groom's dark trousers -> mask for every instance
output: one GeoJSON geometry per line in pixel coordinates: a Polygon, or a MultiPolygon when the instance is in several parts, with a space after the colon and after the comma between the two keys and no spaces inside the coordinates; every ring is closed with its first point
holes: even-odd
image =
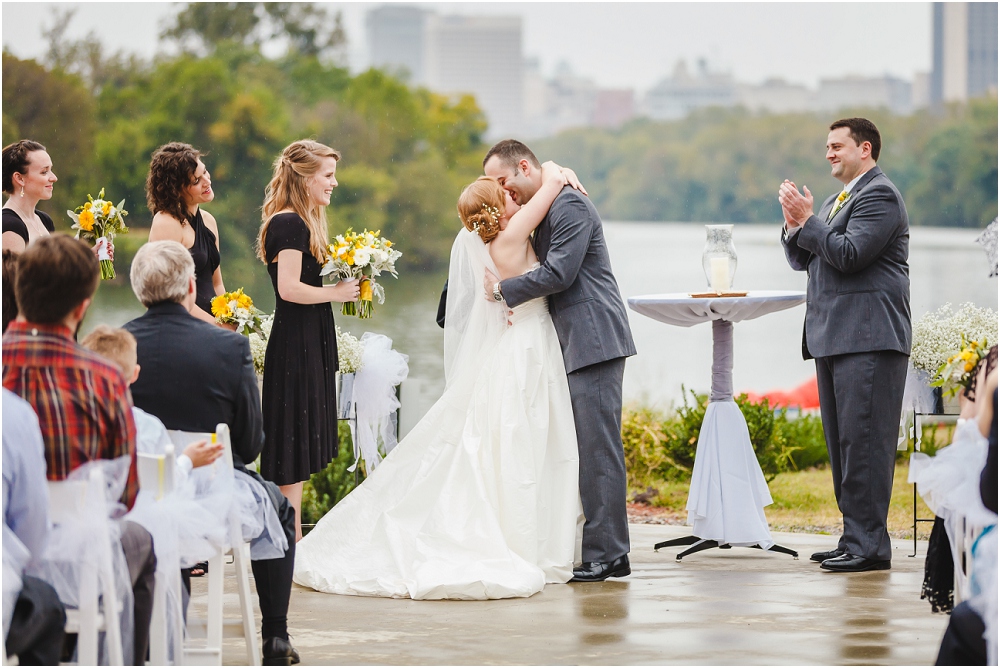
{"type": "Polygon", "coordinates": [[[823,426],[831,462],[834,490],[845,524],[838,548],[852,555],[879,561],[891,560],[891,547],[886,525],[893,477],[898,428],[911,338],[908,266],[908,219],[900,193],[877,165],[858,179],[841,209],[831,216],[836,196],[828,198],[817,215],[811,216],[798,231],[783,235],[783,246],[791,268],[808,272],[806,316],[803,337],[803,358],[815,358],[823,426]]]}
{"type": "Polygon", "coordinates": [[[626,357],[636,354],[623,301],[612,271],[599,214],[589,199],[567,185],[557,197],[535,233],[533,245],[541,266],[525,275],[501,281],[501,292],[511,308],[534,298],[548,297],[549,310],[563,353],[577,433],[580,467],[580,492],[585,518],[582,548],[582,562],[610,562],[630,552],[626,508],[626,471],[621,436],[622,385],[626,357]]]}

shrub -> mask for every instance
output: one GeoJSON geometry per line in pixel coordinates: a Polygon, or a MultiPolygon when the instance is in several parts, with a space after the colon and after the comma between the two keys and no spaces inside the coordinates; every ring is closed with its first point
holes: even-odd
{"type": "Polygon", "coordinates": [[[301,518],[302,524],[314,524],[343,498],[349,494],[360,481],[361,475],[347,470],[354,461],[353,449],[349,426],[345,421],[338,421],[339,456],[332,460],[326,469],[311,476],[310,480],[304,483],[302,501],[301,518]]]}
{"type": "MultiPolygon", "coordinates": [[[[692,392],[684,394],[683,405],[670,415],[645,407],[628,407],[623,411],[622,430],[629,489],[642,491],[656,487],[658,482],[689,480],[692,473],[698,440],[709,397],[692,392]]],[[[781,472],[814,466],[827,460],[826,450],[821,421],[817,416],[806,415],[790,420],[785,409],[774,410],[766,400],[751,403],[744,394],[734,399],[746,420],[752,446],[765,477],[769,481],[781,472]]]]}

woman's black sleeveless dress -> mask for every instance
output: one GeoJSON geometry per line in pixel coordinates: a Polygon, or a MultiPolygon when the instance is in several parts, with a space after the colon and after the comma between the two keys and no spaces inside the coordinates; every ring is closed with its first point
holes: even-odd
{"type": "Polygon", "coordinates": [[[277,264],[274,260],[280,251],[290,249],[302,252],[301,282],[314,286],[321,287],[320,265],[310,252],[308,227],[296,213],[285,213],[272,216],[267,230],[264,247],[268,271],[274,288],[276,305],[273,324],[266,349],[262,393],[265,444],[261,456],[261,475],[281,486],[297,483],[324,469],[338,453],[335,372],[339,369],[334,320],[330,303],[306,305],[284,301],[278,292],[277,264]]]}
{"type": "Polygon", "coordinates": [[[204,223],[200,207],[193,216],[189,217],[188,221],[195,233],[194,243],[189,250],[194,261],[196,282],[196,305],[211,315],[211,301],[216,296],[213,281],[213,276],[221,261],[219,250],[216,244],[216,236],[204,223]]]}
{"type": "MultiPolygon", "coordinates": [[[[26,223],[22,220],[17,212],[9,208],[3,208],[2,213],[2,232],[14,232],[20,236],[26,244],[29,242],[29,235],[26,223]]],[[[38,215],[44,226],[50,233],[54,233],[55,229],[54,224],[50,216],[42,211],[36,209],[34,214],[38,215]]]]}

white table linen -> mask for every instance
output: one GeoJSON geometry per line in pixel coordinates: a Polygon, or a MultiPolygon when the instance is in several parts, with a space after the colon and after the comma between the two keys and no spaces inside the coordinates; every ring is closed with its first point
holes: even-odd
{"type": "Polygon", "coordinates": [[[773,501],[753,450],[745,419],[733,399],[732,378],[733,359],[732,350],[733,323],[759,317],[805,303],[805,293],[800,291],[750,291],[746,297],[693,298],[685,294],[667,294],[630,297],[628,306],[637,312],[667,324],[686,327],[709,321],[713,322],[713,350],[712,391],[699,437],[687,506],[689,522],[697,538],[735,546],[758,546],[767,549],[774,545],[763,509],[773,501]]]}

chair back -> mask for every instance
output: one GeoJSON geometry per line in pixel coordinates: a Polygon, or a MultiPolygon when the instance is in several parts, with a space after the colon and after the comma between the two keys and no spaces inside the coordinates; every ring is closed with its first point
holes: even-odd
{"type": "Polygon", "coordinates": [[[175,448],[174,444],[168,444],[164,454],[157,454],[137,453],[137,466],[140,489],[152,494],[154,499],[158,501],[173,490],[175,482],[174,477],[176,465],[175,448]]]}
{"type": "Polygon", "coordinates": [[[219,422],[215,432],[189,432],[177,430],[168,430],[168,437],[177,449],[182,451],[188,445],[197,441],[206,440],[213,444],[218,443],[223,443],[223,459],[229,468],[233,468],[233,458],[230,431],[228,425],[219,422]]]}
{"type": "Polygon", "coordinates": [[[96,501],[101,508],[105,508],[104,491],[104,476],[99,467],[94,467],[90,472],[88,480],[74,480],[52,481],[47,482],[50,510],[50,518],[55,525],[73,521],[89,513],[88,504],[96,501]],[[92,489],[95,499],[88,496],[92,489]]]}

